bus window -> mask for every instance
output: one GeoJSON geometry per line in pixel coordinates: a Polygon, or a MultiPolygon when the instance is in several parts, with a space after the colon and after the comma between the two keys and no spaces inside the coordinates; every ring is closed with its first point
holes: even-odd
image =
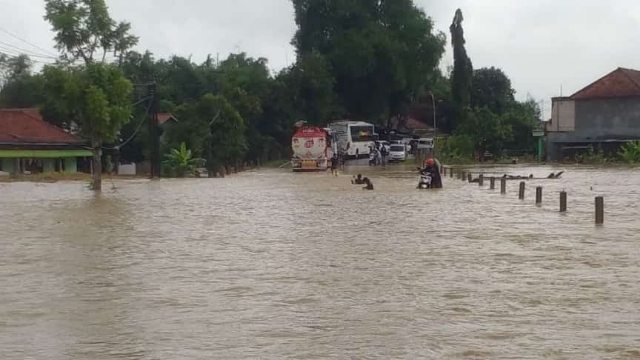
{"type": "Polygon", "coordinates": [[[374,134],[373,127],[369,126],[351,126],[350,129],[352,141],[357,142],[365,142],[374,140],[374,134]]]}

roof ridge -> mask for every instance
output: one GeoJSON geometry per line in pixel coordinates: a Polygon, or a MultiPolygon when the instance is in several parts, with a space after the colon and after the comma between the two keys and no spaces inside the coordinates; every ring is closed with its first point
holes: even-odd
{"type": "Polygon", "coordinates": [[[578,100],[592,98],[603,97],[636,96],[640,93],[640,71],[619,67],[614,70],[599,78],[573,94],[569,98],[574,100],[578,100]],[[624,88],[626,90],[620,90],[624,88]]]}
{"type": "Polygon", "coordinates": [[[632,71],[640,74],[640,71],[635,70],[631,69],[623,68],[619,68],[626,77],[639,89],[640,89],[640,83],[639,83],[632,77],[627,73],[632,71]]]}
{"type": "MultiPolygon", "coordinates": [[[[56,131],[61,132],[65,134],[73,136],[77,138],[77,136],[61,128],[50,123],[43,119],[40,113],[39,109],[22,109],[21,112],[26,116],[36,121],[41,122],[46,126],[56,131]],[[33,110],[37,111],[40,116],[36,117],[26,111],[27,110],[33,110]]],[[[79,142],[82,139],[78,138],[79,142]]]]}
{"type": "Polygon", "coordinates": [[[621,68],[618,68],[614,70],[599,78],[583,88],[579,90],[570,96],[569,97],[569,98],[573,98],[577,95],[581,93],[586,91],[591,88],[602,80],[615,73],[616,72],[621,70],[621,68]]]}

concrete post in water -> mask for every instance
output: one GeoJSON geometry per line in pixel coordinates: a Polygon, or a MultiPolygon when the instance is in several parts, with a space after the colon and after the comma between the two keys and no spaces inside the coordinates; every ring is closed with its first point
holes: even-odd
{"type": "Polygon", "coordinates": [[[454,168],[450,168],[450,173],[449,171],[450,175],[450,178],[454,178],[454,168]]]}
{"type": "Polygon", "coordinates": [[[540,205],[542,202],[542,192],[543,188],[539,186],[537,187],[536,188],[536,205],[540,205]]]}
{"type": "Polygon", "coordinates": [[[490,190],[495,190],[495,177],[491,177],[490,180],[490,190]]]}
{"type": "Polygon", "coordinates": [[[443,166],[442,169],[443,171],[442,172],[445,177],[447,174],[447,168],[443,166]]]}
{"type": "Polygon", "coordinates": [[[501,178],[501,194],[506,194],[506,180],[505,178],[501,178]]]}
{"type": "Polygon", "coordinates": [[[464,181],[466,180],[466,175],[464,171],[462,171],[459,173],[459,177],[458,178],[464,181]]]}
{"type": "Polygon", "coordinates": [[[524,200],[525,198],[525,183],[523,180],[521,183],[520,181],[519,192],[519,198],[520,200],[524,200]]]}
{"type": "Polygon", "coordinates": [[[595,198],[595,220],[596,224],[600,225],[604,223],[604,200],[602,196],[599,196],[595,198]]]}
{"type": "Polygon", "coordinates": [[[484,178],[483,174],[480,174],[479,177],[479,185],[481,188],[484,184],[484,178]]]}
{"type": "Polygon", "coordinates": [[[471,173],[467,174],[468,178],[468,182],[471,183],[473,181],[473,177],[471,173]]]}
{"type": "Polygon", "coordinates": [[[567,193],[564,191],[563,190],[560,194],[560,212],[566,212],[567,210],[567,193]]]}

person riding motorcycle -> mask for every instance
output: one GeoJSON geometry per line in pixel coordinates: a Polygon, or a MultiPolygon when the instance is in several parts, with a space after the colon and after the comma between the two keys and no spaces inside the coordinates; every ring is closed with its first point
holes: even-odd
{"type": "Polygon", "coordinates": [[[436,163],[436,161],[433,157],[426,159],[424,168],[420,169],[420,173],[429,173],[431,176],[431,183],[430,188],[442,188],[442,181],[440,173],[439,168],[436,163]]]}

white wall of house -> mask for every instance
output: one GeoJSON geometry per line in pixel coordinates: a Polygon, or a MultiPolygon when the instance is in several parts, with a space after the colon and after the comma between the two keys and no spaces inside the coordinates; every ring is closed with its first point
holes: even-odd
{"type": "Polygon", "coordinates": [[[137,175],[136,174],[136,165],[134,164],[124,164],[120,163],[118,167],[118,175],[133,176],[137,175]]]}
{"type": "Polygon", "coordinates": [[[549,132],[560,132],[575,131],[575,116],[576,112],[575,107],[575,101],[568,99],[553,99],[552,108],[552,118],[550,122],[546,124],[546,130],[549,132]]]}

